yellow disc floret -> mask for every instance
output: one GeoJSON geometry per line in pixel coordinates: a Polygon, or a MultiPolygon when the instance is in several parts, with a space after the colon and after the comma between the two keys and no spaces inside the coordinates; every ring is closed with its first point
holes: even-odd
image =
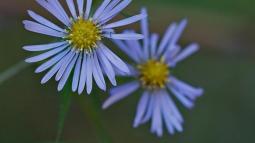
{"type": "Polygon", "coordinates": [[[66,38],[70,43],[72,46],[78,50],[83,50],[90,51],[94,48],[96,47],[96,43],[101,40],[101,31],[99,27],[91,20],[86,20],[82,18],[78,18],[72,25],[69,29],[68,31],[68,35],[66,38]]]}
{"type": "Polygon", "coordinates": [[[170,71],[167,64],[165,63],[163,59],[158,61],[156,60],[149,60],[145,63],[138,66],[139,72],[140,70],[140,75],[139,77],[142,84],[145,88],[151,89],[155,89],[164,88],[166,84],[168,81],[168,76],[169,78],[170,71]]]}

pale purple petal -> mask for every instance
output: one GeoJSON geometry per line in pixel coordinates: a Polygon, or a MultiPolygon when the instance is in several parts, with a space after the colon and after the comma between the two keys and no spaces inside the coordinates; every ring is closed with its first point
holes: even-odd
{"type": "Polygon", "coordinates": [[[74,19],[77,19],[77,15],[74,2],[73,0],[66,0],[67,5],[74,19]]]}
{"type": "Polygon", "coordinates": [[[124,0],[115,7],[106,15],[100,19],[97,20],[99,20],[101,24],[103,24],[107,22],[113,18],[120,12],[130,4],[132,0],[124,0]]]}
{"type": "MultiPolygon", "coordinates": [[[[65,62],[65,58],[64,58],[61,60],[47,72],[47,74],[42,78],[41,83],[42,84],[46,83],[49,79],[51,79],[60,68],[63,63],[65,62]]],[[[69,55],[64,56],[66,57],[69,55]]]]}
{"type": "Polygon", "coordinates": [[[77,53],[70,63],[66,69],[62,77],[61,76],[61,80],[59,82],[58,87],[58,91],[61,91],[64,87],[70,75],[72,70],[73,70],[75,64],[78,57],[78,55],[77,53]]]}
{"type": "Polygon", "coordinates": [[[105,101],[103,105],[103,109],[105,109],[112,105],[113,104],[123,99],[138,89],[140,85],[139,86],[139,82],[135,81],[133,82],[131,82],[127,84],[123,85],[113,88],[110,92],[110,97],[105,101]]]}
{"type": "Polygon", "coordinates": [[[86,81],[87,89],[87,93],[90,94],[92,90],[92,83],[93,85],[92,76],[92,68],[90,67],[94,66],[92,64],[92,59],[91,55],[88,55],[87,58],[87,62],[86,66],[87,70],[86,75],[86,81]]]}
{"type": "Polygon", "coordinates": [[[36,0],[36,2],[46,9],[48,11],[60,21],[67,26],[71,25],[70,24],[70,23],[69,19],[68,21],[63,18],[61,14],[60,14],[58,10],[57,11],[53,5],[48,3],[47,1],[43,0],[36,0]]]}
{"type": "Polygon", "coordinates": [[[92,5],[92,0],[87,0],[86,6],[85,17],[87,20],[89,18],[92,5]]]}
{"type": "Polygon", "coordinates": [[[57,74],[55,78],[56,81],[59,81],[63,75],[66,69],[75,55],[76,55],[76,52],[75,51],[71,51],[70,54],[70,56],[66,56],[65,63],[63,63],[57,74]]]}
{"type": "Polygon", "coordinates": [[[152,117],[152,122],[151,131],[152,133],[156,133],[157,135],[157,136],[161,137],[163,134],[162,123],[161,114],[160,107],[162,103],[160,101],[160,96],[161,96],[163,95],[156,94],[151,96],[155,96],[154,107],[152,117]]]}
{"type": "Polygon", "coordinates": [[[62,52],[59,54],[58,54],[46,62],[42,64],[42,65],[37,68],[35,72],[38,73],[42,72],[46,70],[61,60],[61,59],[72,49],[68,48],[62,52]]]}
{"type": "Polygon", "coordinates": [[[117,68],[121,71],[125,73],[129,73],[130,71],[126,64],[116,55],[105,46],[106,45],[100,44],[100,49],[99,47],[100,52],[102,52],[107,58],[115,67],[116,68],[117,68]]]}
{"type": "Polygon", "coordinates": [[[97,10],[96,11],[94,15],[93,14],[93,19],[97,21],[98,17],[102,14],[105,9],[110,2],[112,0],[104,0],[97,10]]]}
{"type": "Polygon", "coordinates": [[[114,40],[112,40],[118,47],[119,48],[133,60],[136,62],[138,62],[138,60],[136,54],[135,55],[133,50],[131,50],[130,46],[127,46],[123,41],[119,40],[112,39],[114,40]]]}
{"type": "Polygon", "coordinates": [[[173,37],[172,37],[168,47],[169,49],[170,51],[172,47],[173,48],[175,47],[173,45],[177,44],[177,43],[183,32],[187,24],[187,19],[183,19],[178,25],[176,28],[176,30],[174,32],[173,37]]]}
{"type": "Polygon", "coordinates": [[[173,103],[170,98],[169,98],[167,94],[166,94],[161,97],[162,99],[161,108],[163,117],[169,133],[172,134],[173,134],[175,129],[180,132],[184,131],[183,130],[182,123],[182,121],[178,120],[178,116],[175,115],[172,108],[170,107],[172,106],[176,106],[171,104],[172,103],[173,103]]]}
{"type": "Polygon", "coordinates": [[[151,48],[150,54],[152,58],[155,58],[156,56],[157,46],[159,38],[158,34],[152,34],[150,40],[150,48],[151,46],[150,50],[151,48]]]}
{"type": "Polygon", "coordinates": [[[173,37],[177,29],[177,27],[176,23],[172,23],[168,28],[161,42],[160,43],[157,53],[159,55],[163,54],[161,53],[164,52],[166,50],[167,46],[173,39],[173,37]]]}
{"type": "MultiPolygon", "coordinates": [[[[142,34],[144,35],[143,42],[143,47],[144,55],[145,59],[148,59],[149,57],[149,29],[148,22],[148,18],[145,18],[141,20],[141,26],[142,34]]],[[[141,11],[142,14],[147,15],[148,15],[147,12],[146,8],[143,8],[141,11]]]]}
{"type": "Polygon", "coordinates": [[[186,48],[179,54],[174,58],[174,63],[177,63],[185,59],[193,54],[199,50],[199,45],[195,43],[191,44],[186,48]]]}
{"type": "Polygon", "coordinates": [[[117,4],[121,1],[119,0],[112,0],[110,3],[101,14],[98,18],[99,19],[103,19],[101,18],[105,17],[105,15],[107,15],[117,4]]]}
{"type": "Polygon", "coordinates": [[[23,23],[26,30],[37,33],[46,35],[55,37],[59,37],[61,38],[65,36],[66,34],[62,32],[57,31],[41,24],[31,21],[25,20],[24,19],[23,23]]]}
{"type": "Polygon", "coordinates": [[[103,34],[103,36],[111,39],[127,40],[137,40],[142,39],[145,37],[141,34],[135,33],[131,33],[117,34],[109,33],[111,34],[105,33],[107,34],[103,34]]]}
{"type": "MultiPolygon", "coordinates": [[[[85,87],[87,76],[86,77],[87,73],[87,57],[88,56],[84,50],[83,54],[83,58],[82,61],[81,70],[79,82],[78,92],[80,95],[83,91],[85,87]]],[[[91,70],[91,68],[88,69],[89,70],[91,70]]]]}
{"type": "Polygon", "coordinates": [[[84,0],[77,0],[78,9],[79,13],[79,16],[83,17],[84,11],[84,0]]]}
{"type": "Polygon", "coordinates": [[[65,30],[61,28],[55,24],[43,17],[30,10],[28,10],[28,14],[36,21],[41,24],[46,26],[52,29],[65,33],[65,30]]]}
{"type": "Polygon", "coordinates": [[[190,85],[179,80],[174,77],[171,77],[170,80],[171,80],[171,84],[186,96],[190,99],[194,100],[198,97],[200,97],[203,93],[203,89],[201,88],[197,88],[193,87],[190,85]]]}
{"type": "Polygon", "coordinates": [[[55,10],[59,12],[59,13],[63,18],[66,23],[68,23],[68,26],[72,25],[71,24],[70,18],[69,17],[62,6],[59,2],[59,0],[49,0],[48,3],[52,5],[52,8],[53,6],[55,10]]]}
{"type": "Polygon", "coordinates": [[[148,122],[152,117],[153,112],[154,108],[154,104],[155,96],[153,95],[149,95],[149,98],[147,110],[145,115],[141,121],[141,124],[148,122]]]}
{"type": "Polygon", "coordinates": [[[138,104],[135,118],[134,122],[133,127],[138,127],[136,126],[140,125],[142,119],[146,112],[146,110],[149,100],[149,93],[146,91],[145,91],[142,96],[138,104]]]}
{"type": "Polygon", "coordinates": [[[49,50],[55,48],[56,48],[65,44],[69,44],[65,41],[61,42],[59,42],[47,44],[39,45],[34,45],[24,46],[23,49],[29,51],[40,51],[49,50]]]}
{"type": "Polygon", "coordinates": [[[98,58],[99,56],[99,60],[102,66],[103,70],[109,79],[111,83],[115,86],[117,85],[115,77],[115,72],[110,62],[105,56],[106,55],[102,54],[103,53],[97,50],[98,55],[99,54],[98,58]]]}
{"type": "Polygon", "coordinates": [[[145,18],[146,17],[148,16],[144,14],[139,14],[134,16],[118,21],[113,23],[111,23],[106,25],[102,27],[104,29],[113,28],[127,25],[138,21],[145,18]]]}
{"type": "Polygon", "coordinates": [[[81,71],[81,67],[83,54],[82,52],[78,54],[80,55],[79,56],[77,61],[76,64],[74,71],[73,79],[72,84],[72,90],[73,92],[77,91],[78,86],[79,84],[79,80],[81,71]]]}
{"type": "Polygon", "coordinates": [[[33,57],[29,58],[25,60],[26,62],[31,63],[38,62],[46,59],[60,52],[66,48],[67,46],[68,45],[64,45],[59,47],[44,53],[33,57]]]}
{"type": "Polygon", "coordinates": [[[93,65],[92,64],[93,73],[92,71],[93,75],[93,76],[99,88],[105,91],[106,90],[106,86],[102,71],[100,66],[99,63],[96,52],[94,52],[92,61],[93,65]]]}
{"type": "Polygon", "coordinates": [[[185,96],[185,95],[175,88],[169,85],[168,84],[169,91],[170,89],[175,96],[184,106],[188,108],[192,108],[194,106],[193,101],[192,101],[186,97],[185,96]]]}

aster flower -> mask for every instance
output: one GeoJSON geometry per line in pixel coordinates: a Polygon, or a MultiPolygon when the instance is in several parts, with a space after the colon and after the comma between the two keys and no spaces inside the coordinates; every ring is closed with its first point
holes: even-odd
{"type": "Polygon", "coordinates": [[[73,70],[72,85],[72,89],[74,92],[78,90],[80,95],[86,87],[87,93],[91,94],[93,78],[101,90],[106,90],[106,84],[103,74],[107,75],[112,84],[116,86],[115,74],[115,70],[119,70],[125,73],[129,73],[129,70],[126,64],[103,43],[103,39],[111,39],[134,40],[141,39],[144,37],[140,34],[134,33],[118,34],[114,32],[114,28],[127,25],[143,19],[147,15],[140,14],[115,22],[109,23],[114,17],[130,4],[131,0],[104,0],[97,10],[95,10],[94,14],[91,13],[92,4],[92,0],[83,1],[85,0],[66,0],[66,3],[71,15],[70,17],[58,0],[37,0],[35,1],[61,22],[62,28],[43,17],[30,10],[28,12],[29,16],[35,21],[25,20],[23,21],[25,28],[29,31],[53,37],[59,40],[56,42],[47,44],[24,46],[23,49],[35,52],[43,52],[42,54],[26,59],[26,62],[31,63],[46,61],[37,68],[35,72],[38,73],[49,70],[42,79],[41,83],[44,84],[56,74],[55,81],[59,81],[58,90],[62,90],[73,70]]]}
{"type": "MultiPolygon", "coordinates": [[[[198,50],[198,45],[194,43],[189,45],[183,51],[177,43],[187,23],[186,19],[182,20],[179,24],[175,23],[171,24],[167,30],[161,42],[159,42],[159,36],[156,34],[149,34],[147,18],[141,21],[141,26],[142,32],[145,36],[142,44],[137,40],[124,42],[120,40],[115,40],[116,43],[135,63],[134,67],[130,65],[131,74],[127,76],[135,77],[135,81],[111,89],[109,98],[104,102],[103,107],[105,109],[117,102],[127,97],[140,88],[143,92],[137,107],[137,111],[133,126],[136,127],[151,120],[151,132],[161,136],[163,135],[163,125],[166,125],[168,132],[171,134],[184,131],[182,125],[184,120],[181,114],[175,104],[173,98],[175,98],[181,102],[186,108],[192,108],[194,104],[195,99],[203,94],[203,90],[200,88],[195,88],[173,76],[171,71],[177,64],[198,50]]],[[[147,14],[146,9],[142,9],[142,13],[146,15],[147,14]]]]}

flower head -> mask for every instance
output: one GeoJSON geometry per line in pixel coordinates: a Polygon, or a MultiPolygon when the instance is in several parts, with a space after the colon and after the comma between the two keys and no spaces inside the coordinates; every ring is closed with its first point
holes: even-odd
{"type": "Polygon", "coordinates": [[[105,45],[102,40],[107,39],[137,40],[143,38],[142,34],[130,33],[119,34],[115,33],[114,28],[124,26],[139,21],[147,16],[144,14],[140,14],[111,23],[108,22],[115,17],[119,13],[130,4],[131,0],[104,0],[95,13],[91,14],[92,0],[75,0],[66,0],[66,4],[69,9],[71,16],[65,11],[59,0],[36,0],[38,4],[39,4],[49,12],[61,22],[63,26],[59,26],[30,10],[27,12],[34,21],[26,20],[23,21],[25,28],[29,31],[57,38],[58,42],[40,45],[33,45],[22,47],[28,51],[39,51],[45,53],[26,59],[26,62],[33,63],[48,60],[36,69],[36,73],[39,73],[49,69],[49,70],[43,78],[41,83],[45,83],[55,75],[56,75],[55,79],[59,81],[58,90],[62,90],[73,70],[72,89],[75,93],[78,89],[78,93],[81,94],[86,86],[87,93],[90,94],[92,90],[92,86],[93,78],[101,90],[106,90],[104,75],[105,73],[113,85],[116,85],[115,75],[115,71],[119,70],[125,73],[129,73],[129,70],[126,64],[105,45]]]}
{"type": "MultiPolygon", "coordinates": [[[[162,40],[159,43],[159,36],[156,34],[149,34],[148,22],[146,18],[141,21],[141,29],[145,37],[143,40],[142,44],[137,40],[124,42],[119,40],[115,40],[115,43],[135,62],[134,66],[129,66],[131,73],[129,76],[135,78],[135,81],[113,88],[110,92],[110,97],[104,102],[103,107],[104,109],[124,98],[130,95],[140,88],[144,90],[137,107],[137,111],[133,126],[136,127],[151,120],[151,132],[155,133],[159,136],[163,136],[163,125],[165,124],[169,133],[173,135],[176,131],[181,132],[183,129],[182,125],[183,123],[183,118],[175,104],[172,96],[176,97],[186,108],[192,108],[194,103],[195,99],[203,94],[203,89],[193,87],[188,84],[181,81],[172,75],[171,69],[172,69],[180,62],[198,50],[198,45],[194,43],[189,45],[182,51],[178,43],[178,41],[187,23],[187,20],[182,20],[179,24],[175,23],[171,24],[167,30],[162,40]]],[[[142,9],[142,14],[147,14],[146,9],[142,9]]]]}

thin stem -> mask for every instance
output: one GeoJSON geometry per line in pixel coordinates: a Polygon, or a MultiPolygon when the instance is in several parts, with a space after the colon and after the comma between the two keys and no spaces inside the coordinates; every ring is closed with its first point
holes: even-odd
{"type": "Polygon", "coordinates": [[[56,141],[54,142],[59,143],[60,143],[61,138],[63,131],[66,117],[70,108],[71,102],[71,95],[72,93],[71,88],[71,84],[69,81],[66,86],[60,96],[59,95],[60,101],[60,106],[59,117],[58,128],[57,132],[56,141]]]}
{"type": "Polygon", "coordinates": [[[25,63],[24,61],[20,61],[20,62],[16,64],[8,69],[1,73],[0,74],[0,85],[6,81],[7,80],[14,76],[20,72],[30,66],[28,65],[30,64],[25,63]]]}
{"type": "Polygon", "coordinates": [[[100,143],[112,143],[111,139],[106,130],[103,124],[102,119],[100,112],[101,108],[100,109],[100,104],[99,97],[93,94],[94,95],[88,96],[90,97],[82,96],[75,96],[78,98],[76,98],[82,110],[87,116],[92,125],[94,125],[96,133],[97,133],[98,137],[100,143]],[[85,98],[87,99],[84,99],[85,98]]]}

